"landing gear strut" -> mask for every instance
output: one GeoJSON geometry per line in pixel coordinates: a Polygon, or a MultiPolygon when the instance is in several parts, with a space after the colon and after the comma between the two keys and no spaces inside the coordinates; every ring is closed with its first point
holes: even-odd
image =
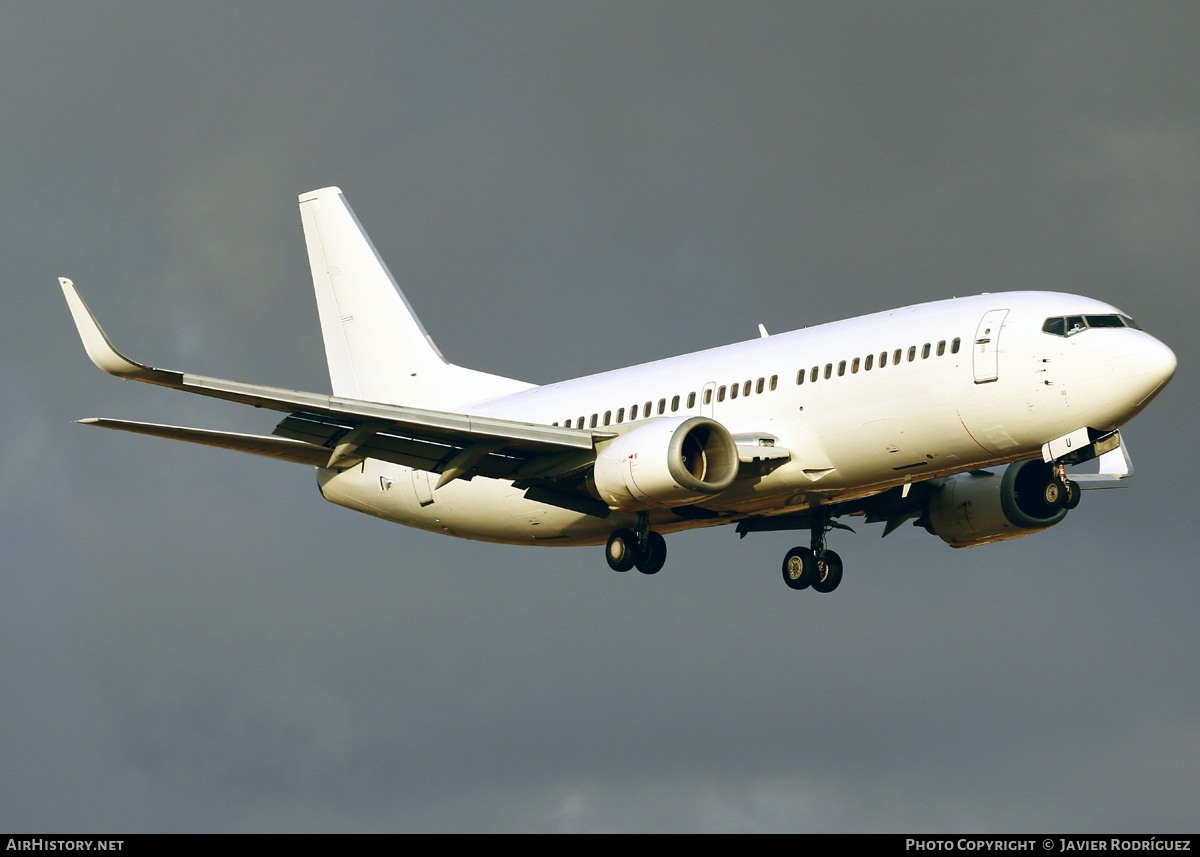
{"type": "Polygon", "coordinates": [[[813,507],[810,511],[812,519],[810,547],[795,547],[784,558],[782,571],[785,584],[796,591],[811,587],[815,592],[826,593],[834,591],[841,582],[843,566],[840,556],[835,552],[826,548],[826,534],[830,528],[830,514],[822,507],[813,507]]]}
{"type": "Polygon", "coordinates": [[[642,512],[637,514],[636,532],[625,528],[616,529],[610,536],[606,546],[606,559],[611,569],[622,573],[634,567],[644,574],[651,575],[661,570],[665,562],[667,550],[665,540],[662,535],[649,529],[649,518],[648,513],[642,512]]]}

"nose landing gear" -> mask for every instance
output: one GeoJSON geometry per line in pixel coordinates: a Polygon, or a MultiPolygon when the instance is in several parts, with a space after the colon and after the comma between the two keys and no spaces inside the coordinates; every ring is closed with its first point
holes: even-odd
{"type": "Polygon", "coordinates": [[[1060,506],[1069,510],[1076,508],[1080,504],[1081,492],[1079,485],[1075,482],[1066,478],[1065,466],[1060,462],[1053,467],[1053,474],[1043,490],[1043,500],[1047,506],[1053,507],[1060,506]]]}

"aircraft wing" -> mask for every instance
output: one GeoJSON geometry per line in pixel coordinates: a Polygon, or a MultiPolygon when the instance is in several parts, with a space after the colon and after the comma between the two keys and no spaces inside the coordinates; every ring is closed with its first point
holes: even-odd
{"type": "Polygon", "coordinates": [[[206,444],[324,466],[351,466],[366,457],[375,457],[443,474],[442,484],[460,476],[482,475],[503,478],[550,478],[578,470],[594,461],[594,444],[615,434],[370,402],[232,381],[153,367],[131,360],[114,347],[69,279],[59,280],[88,356],[99,368],[112,375],[290,414],[275,430],[280,439],[114,420],[86,420],[87,424],[206,444]]]}

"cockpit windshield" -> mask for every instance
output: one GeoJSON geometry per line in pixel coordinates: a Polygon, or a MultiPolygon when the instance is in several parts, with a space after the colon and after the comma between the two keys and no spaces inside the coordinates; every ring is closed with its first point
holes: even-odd
{"type": "Polygon", "coordinates": [[[1043,332],[1054,335],[1068,337],[1092,328],[1117,328],[1126,327],[1134,329],[1142,329],[1130,318],[1123,315],[1113,314],[1109,315],[1082,315],[1047,318],[1042,327],[1043,332]]]}

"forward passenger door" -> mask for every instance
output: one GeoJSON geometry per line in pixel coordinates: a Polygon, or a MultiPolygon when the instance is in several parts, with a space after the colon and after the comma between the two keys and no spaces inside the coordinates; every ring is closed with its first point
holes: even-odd
{"type": "Polygon", "coordinates": [[[986,312],[977,329],[973,347],[973,361],[974,383],[979,384],[998,381],[998,353],[999,337],[1005,317],[1008,313],[1008,309],[997,309],[986,312]]]}

